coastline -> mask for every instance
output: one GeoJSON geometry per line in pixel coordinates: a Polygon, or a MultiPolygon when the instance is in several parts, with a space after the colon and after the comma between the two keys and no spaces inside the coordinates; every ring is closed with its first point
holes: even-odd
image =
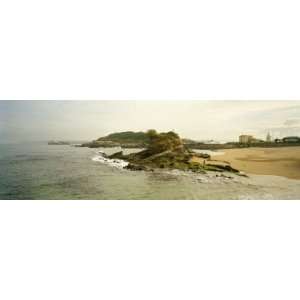
{"type": "Polygon", "coordinates": [[[216,161],[227,161],[231,166],[249,174],[281,176],[287,178],[300,180],[300,146],[293,147],[264,148],[256,148],[228,149],[222,149],[222,155],[212,155],[212,159],[216,161]]]}
{"type": "MultiPolygon", "coordinates": [[[[299,180],[295,180],[280,176],[264,175],[254,175],[247,172],[248,178],[233,173],[208,171],[204,173],[180,170],[156,169],[152,172],[142,171],[135,172],[121,168],[118,159],[104,161],[102,155],[103,151],[108,155],[121,150],[117,148],[111,149],[107,148],[94,150],[94,149],[63,146],[55,148],[43,144],[39,145],[33,144],[31,146],[25,145],[12,146],[2,149],[1,171],[3,175],[0,180],[0,198],[5,199],[119,199],[161,199],[165,200],[169,199],[204,200],[212,199],[219,200],[230,199],[235,200],[266,199],[298,199],[300,194],[299,180]]],[[[131,153],[134,149],[124,150],[125,154],[131,153]]]]}

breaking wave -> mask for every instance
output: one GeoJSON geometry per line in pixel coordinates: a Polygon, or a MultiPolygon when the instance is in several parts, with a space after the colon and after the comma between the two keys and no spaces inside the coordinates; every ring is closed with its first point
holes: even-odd
{"type": "Polygon", "coordinates": [[[128,165],[129,163],[123,160],[119,159],[111,159],[107,158],[104,152],[102,151],[98,151],[96,156],[91,159],[94,161],[99,162],[116,168],[121,169],[122,169],[128,165]]]}

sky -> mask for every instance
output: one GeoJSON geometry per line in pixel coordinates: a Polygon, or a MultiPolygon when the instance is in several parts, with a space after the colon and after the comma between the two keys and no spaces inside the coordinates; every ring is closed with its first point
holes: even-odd
{"type": "Polygon", "coordinates": [[[240,134],[251,134],[258,138],[265,139],[268,131],[274,139],[292,135],[300,136],[300,101],[190,101],[186,100],[178,101],[127,101],[0,101],[0,143],[14,143],[30,141],[65,140],[81,141],[82,140],[89,141],[114,132],[131,131],[145,131],[149,129],[155,129],[159,131],[176,131],[182,137],[198,140],[237,141],[240,134]]]}

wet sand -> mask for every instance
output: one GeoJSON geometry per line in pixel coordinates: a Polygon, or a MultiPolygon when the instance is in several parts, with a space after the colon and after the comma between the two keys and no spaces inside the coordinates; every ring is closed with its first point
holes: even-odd
{"type": "Polygon", "coordinates": [[[218,161],[225,161],[230,163],[232,167],[251,174],[271,175],[282,176],[292,179],[300,179],[300,147],[296,146],[295,147],[265,148],[254,148],[232,149],[219,150],[225,154],[212,156],[212,159],[218,161]]]}

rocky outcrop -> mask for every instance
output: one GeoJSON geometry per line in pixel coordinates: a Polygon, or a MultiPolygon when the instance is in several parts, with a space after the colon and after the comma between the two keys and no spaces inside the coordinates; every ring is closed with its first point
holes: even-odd
{"type": "Polygon", "coordinates": [[[204,155],[205,158],[197,153],[195,153],[180,147],[180,148],[172,150],[167,150],[160,153],[153,154],[147,149],[134,154],[124,155],[122,151],[116,153],[108,157],[111,159],[120,159],[130,162],[126,169],[134,171],[140,171],[142,170],[147,171],[157,169],[165,169],[170,170],[175,169],[185,171],[190,171],[196,173],[205,173],[208,171],[212,171],[222,173],[226,172],[233,173],[244,176],[246,175],[241,173],[238,170],[230,166],[230,164],[226,162],[215,161],[204,155]]]}
{"type": "MultiPolygon", "coordinates": [[[[122,150],[107,157],[110,159],[116,159],[125,161],[129,163],[125,168],[129,170],[138,171],[147,171],[157,169],[164,169],[171,170],[175,169],[185,171],[189,171],[197,173],[206,173],[207,171],[224,172],[229,172],[239,174],[239,171],[231,167],[229,163],[211,160],[210,154],[202,153],[197,153],[187,148],[177,134],[173,132],[162,133],[158,133],[154,130],[148,131],[149,139],[149,145],[146,149],[139,152],[126,155],[125,156],[122,150]]],[[[96,145],[98,145],[100,141],[99,140],[92,142],[96,145]]]]}
{"type": "Polygon", "coordinates": [[[107,157],[110,159],[124,159],[125,156],[123,155],[123,151],[119,151],[121,152],[117,152],[107,157]]]}
{"type": "Polygon", "coordinates": [[[170,169],[189,170],[195,172],[205,172],[205,171],[202,165],[196,162],[192,162],[191,159],[193,157],[193,153],[191,153],[183,148],[179,147],[178,149],[171,150],[167,150],[160,153],[151,154],[153,153],[147,149],[134,154],[124,155],[122,151],[115,153],[108,158],[113,159],[121,159],[129,162],[129,165],[125,168],[132,170],[152,170],[157,168],[162,169],[170,169]]]}

